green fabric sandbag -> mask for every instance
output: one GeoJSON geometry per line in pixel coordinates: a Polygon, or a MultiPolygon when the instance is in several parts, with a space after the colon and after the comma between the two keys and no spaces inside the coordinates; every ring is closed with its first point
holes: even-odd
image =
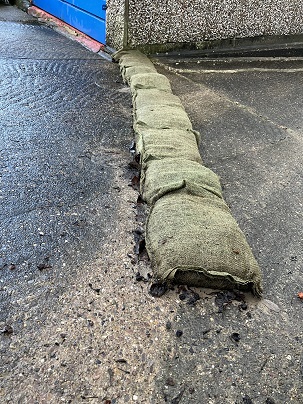
{"type": "Polygon", "coordinates": [[[136,136],[137,140],[137,152],[141,154],[141,160],[142,170],[145,170],[146,165],[153,160],[177,158],[181,158],[202,163],[202,160],[197,145],[197,136],[199,141],[198,133],[192,131],[173,129],[159,129],[141,128],[140,136],[136,136]]]}
{"type": "Polygon", "coordinates": [[[152,66],[148,67],[144,65],[139,65],[135,66],[132,66],[121,70],[122,76],[125,82],[127,82],[129,85],[131,81],[131,78],[135,75],[140,74],[153,73],[157,73],[155,68],[152,66]]]}
{"type": "Polygon", "coordinates": [[[178,97],[171,93],[162,91],[157,89],[138,89],[135,94],[133,98],[133,102],[135,106],[135,110],[138,108],[147,107],[160,106],[164,105],[173,106],[179,106],[183,109],[182,103],[178,97]]]}
{"type": "Polygon", "coordinates": [[[159,283],[167,281],[182,284],[219,289],[229,289],[250,290],[259,297],[262,293],[260,269],[241,230],[232,216],[225,202],[219,198],[199,197],[187,194],[185,190],[168,194],[159,199],[152,208],[146,224],[146,247],[151,260],[156,279],[159,283]]]}
{"type": "Polygon", "coordinates": [[[159,105],[161,106],[157,106],[137,108],[135,111],[134,129],[136,132],[136,128],[141,126],[160,129],[176,128],[177,129],[192,130],[192,125],[185,111],[182,106],[171,106],[167,105],[165,106],[159,105]]]}
{"type": "Polygon", "coordinates": [[[117,51],[113,56],[113,61],[119,61],[121,74],[125,82],[130,83],[130,79],[133,75],[137,74],[152,73],[156,73],[156,70],[152,62],[148,58],[147,56],[143,54],[138,51],[132,51],[131,53],[123,51],[117,51]]]}
{"type": "Polygon", "coordinates": [[[119,51],[118,51],[112,55],[112,59],[117,62],[119,62],[120,65],[125,68],[140,65],[153,66],[153,64],[147,56],[139,51],[135,50],[127,51],[121,50],[119,51]]]}
{"type": "Polygon", "coordinates": [[[169,81],[166,76],[156,73],[144,73],[142,74],[137,74],[133,75],[130,79],[130,85],[131,91],[134,95],[136,91],[138,89],[158,89],[162,91],[171,92],[171,86],[169,81]]]}
{"type": "Polygon", "coordinates": [[[169,193],[182,189],[186,189],[188,193],[198,196],[212,198],[222,198],[222,191],[219,179],[217,175],[213,171],[197,162],[181,159],[166,159],[150,161],[147,165],[146,168],[141,174],[141,191],[143,199],[151,206],[160,198],[169,193]]]}

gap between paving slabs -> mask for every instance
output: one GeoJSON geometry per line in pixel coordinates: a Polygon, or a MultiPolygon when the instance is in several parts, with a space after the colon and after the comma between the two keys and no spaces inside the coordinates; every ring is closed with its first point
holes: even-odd
{"type": "Polygon", "coordinates": [[[222,190],[218,176],[203,165],[198,146],[200,135],[193,128],[188,116],[183,107],[179,98],[172,93],[170,83],[166,76],[159,74],[147,56],[136,50],[117,52],[113,57],[114,61],[119,61],[122,78],[129,84],[132,94],[136,151],[140,158],[141,168],[140,189],[143,200],[147,203],[149,210],[146,226],[146,248],[150,258],[156,281],[161,284],[170,283],[186,284],[192,286],[226,289],[251,290],[255,295],[260,297],[262,293],[262,281],[261,272],[243,233],[238,226],[222,196],[222,190]]]}

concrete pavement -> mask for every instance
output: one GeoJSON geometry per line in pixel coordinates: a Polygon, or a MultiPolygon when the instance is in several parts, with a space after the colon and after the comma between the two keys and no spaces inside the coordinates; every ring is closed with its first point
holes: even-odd
{"type": "Polygon", "coordinates": [[[127,87],[121,83],[118,67],[31,19],[23,23],[24,14],[15,8],[0,6],[1,66],[1,249],[1,346],[0,397],[2,402],[39,403],[77,402],[104,403],[268,403],[302,402],[302,303],[296,296],[303,288],[301,276],[302,260],[301,224],[302,220],[302,169],[301,60],[252,61],[210,62],[203,64],[202,58],[157,58],[157,69],[170,79],[174,92],[181,98],[194,126],[202,134],[201,151],[205,164],[221,176],[226,199],[253,249],[264,273],[264,299],[260,302],[248,295],[222,294],[210,290],[194,289],[201,299],[185,287],[171,290],[159,300],[148,295],[149,284],[136,275],[138,271],[145,278],[150,269],[147,261],[135,263],[133,231],[137,226],[137,194],[129,185],[132,175],[127,167],[129,161],[128,146],[132,138],[131,98],[127,87]],[[212,73],[204,72],[210,64],[212,73]]]}

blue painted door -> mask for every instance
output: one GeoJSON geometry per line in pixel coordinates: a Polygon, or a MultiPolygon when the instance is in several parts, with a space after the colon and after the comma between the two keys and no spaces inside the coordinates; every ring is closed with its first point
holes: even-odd
{"type": "Polygon", "coordinates": [[[32,4],[51,14],[96,40],[104,44],[106,40],[106,0],[34,0],[32,4]]]}

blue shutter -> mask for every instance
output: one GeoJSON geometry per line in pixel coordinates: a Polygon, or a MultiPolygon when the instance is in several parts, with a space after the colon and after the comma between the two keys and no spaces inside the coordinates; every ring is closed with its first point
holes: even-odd
{"type": "Polygon", "coordinates": [[[106,0],[89,0],[91,1],[83,0],[35,0],[31,3],[38,7],[60,19],[94,39],[104,44],[105,44],[106,40],[106,0]]]}

